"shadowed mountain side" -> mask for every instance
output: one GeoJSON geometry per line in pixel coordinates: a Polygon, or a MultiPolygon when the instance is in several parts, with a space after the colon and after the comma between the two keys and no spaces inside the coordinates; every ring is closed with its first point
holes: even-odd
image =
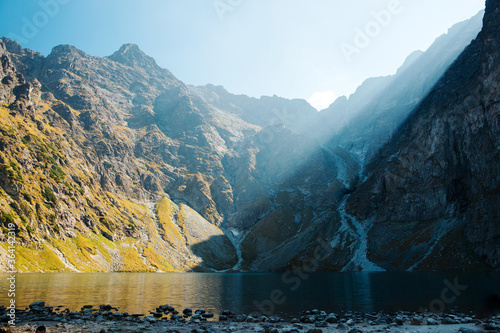
{"type": "MultiPolygon", "coordinates": [[[[431,88],[450,64],[480,31],[483,12],[479,12],[474,18],[456,25],[445,35],[439,38],[425,53],[417,52],[411,55],[395,76],[367,80],[348,101],[340,99],[332,106],[336,110],[325,110],[316,115],[322,120],[310,127],[308,132],[295,139],[283,135],[277,130],[273,133],[272,140],[261,146],[255,145],[258,149],[256,168],[252,175],[263,184],[274,184],[272,196],[264,199],[266,215],[258,215],[261,219],[254,225],[248,217],[239,220],[249,221],[251,228],[245,230],[241,239],[243,265],[246,269],[259,271],[281,270],[289,266],[288,260],[295,262],[305,256],[312,241],[310,234],[320,235],[315,230],[330,230],[322,236],[336,246],[335,255],[320,265],[320,269],[342,270],[347,265],[351,270],[366,269],[381,269],[372,265],[366,257],[369,240],[364,231],[365,227],[345,214],[332,213],[342,204],[342,199],[358,185],[363,164],[368,153],[373,154],[392,133],[431,88]],[[335,130],[344,127],[342,131],[330,139],[335,130]],[[345,118],[341,121],[335,117],[343,114],[345,118]],[[310,140],[311,135],[318,141],[310,140]],[[287,158],[288,153],[295,157],[287,158]],[[356,120],[356,126],[350,123],[356,120]],[[281,158],[271,158],[277,155],[281,158]]],[[[433,237],[423,235],[412,259],[419,261],[423,256],[417,251],[432,244],[433,237]]],[[[217,92],[222,88],[214,87],[217,92]]]]}
{"type": "MultiPolygon", "coordinates": [[[[421,232],[429,225],[428,221],[443,220],[439,233],[443,238],[435,241],[433,246],[426,248],[426,259],[418,262],[407,261],[401,267],[406,269],[414,266],[420,269],[433,267],[438,263],[455,263],[457,268],[474,270],[485,261],[497,270],[500,266],[500,175],[499,171],[500,151],[500,97],[499,93],[500,73],[500,0],[487,0],[483,30],[459,57],[392,139],[367,168],[368,179],[353,194],[347,201],[347,210],[361,220],[374,222],[369,237],[374,240],[380,235],[415,227],[421,232]]],[[[371,246],[372,258],[381,265],[390,269],[394,269],[393,258],[396,249],[400,257],[406,255],[407,251],[391,241],[383,246],[371,246]]]]}
{"type": "MultiPolygon", "coordinates": [[[[403,226],[391,223],[373,225],[370,219],[365,220],[350,214],[339,199],[336,205],[332,205],[331,212],[327,210],[320,215],[316,209],[311,229],[303,232],[304,225],[292,223],[293,217],[288,207],[279,208],[250,229],[242,244],[243,259],[250,263],[246,268],[257,271],[280,270],[296,266],[312,257],[312,249],[319,236],[334,249],[331,256],[317,265],[316,270],[379,270],[383,269],[396,270],[418,269],[423,270],[443,270],[470,269],[486,270],[491,269],[491,264],[470,247],[470,243],[463,237],[464,230],[470,226],[447,215],[430,217],[423,220],[416,219],[403,226]],[[283,226],[278,235],[276,225],[283,226]]],[[[467,42],[475,36],[478,21],[482,17],[482,12],[469,22],[459,24],[431,48],[427,57],[421,55],[413,59],[400,70],[398,78],[406,83],[394,81],[387,86],[375,87],[382,92],[382,100],[395,98],[397,103],[384,111],[392,122],[391,113],[404,109],[407,115],[419,101],[418,95],[423,97],[425,93],[447,68],[446,61],[450,64],[467,42]],[[431,64],[433,59],[439,56],[439,49],[449,52],[445,62],[429,70],[430,79],[421,80],[417,78],[422,72],[408,69],[421,58],[420,66],[426,63],[431,64]],[[453,40],[463,32],[467,32],[462,44],[454,45],[453,40]],[[388,88],[391,84],[403,90],[395,92],[388,88]],[[407,100],[404,91],[409,92],[412,97],[407,100]],[[424,86],[414,85],[412,78],[424,86]],[[403,107],[404,101],[412,101],[403,107]]],[[[401,199],[392,205],[383,206],[388,208],[380,215],[382,219],[391,211],[400,211],[405,214],[414,211],[427,212],[411,205],[411,198],[407,199],[404,194],[399,193],[396,197],[401,199]]],[[[457,78],[451,80],[442,85],[454,92],[453,96],[459,96],[455,82],[460,82],[461,86],[469,84],[471,78],[466,75],[458,74],[457,78]]],[[[485,151],[475,156],[479,164],[484,152],[491,163],[482,164],[492,166],[498,158],[489,145],[485,151]]],[[[471,63],[456,64],[453,65],[459,73],[473,73],[479,70],[471,63]]],[[[388,127],[376,125],[384,131],[395,131],[406,116],[401,116],[399,120],[388,127]]],[[[372,143],[368,137],[374,133],[367,129],[361,131],[370,145],[382,145],[383,141],[376,139],[372,143]]],[[[469,57],[473,63],[479,54],[469,52],[475,46],[469,46],[460,58],[469,57]]],[[[429,180],[421,180],[405,190],[412,192],[417,188],[429,185],[429,180]]],[[[414,158],[406,161],[405,168],[410,165],[422,175],[422,165],[411,162],[414,158]]],[[[425,138],[434,138],[439,137],[437,129],[431,133],[423,130],[419,132],[425,138]]],[[[448,156],[451,152],[438,151],[435,161],[439,161],[439,156],[448,156]]],[[[377,120],[372,117],[365,124],[377,125],[377,120]]],[[[487,251],[491,256],[495,256],[496,250],[490,246],[487,251]]],[[[351,151],[362,158],[367,151],[351,151]]],[[[341,140],[356,140],[347,133],[341,140]]],[[[371,202],[371,192],[361,202],[371,202]]],[[[479,141],[486,143],[499,140],[489,140],[485,137],[479,141]]],[[[443,96],[438,97],[445,103],[452,103],[443,96]]],[[[438,193],[434,198],[446,198],[446,195],[438,193]]],[[[498,215],[486,214],[498,222],[498,215]]],[[[489,176],[493,179],[499,175],[489,172],[489,176]]],[[[460,194],[461,188],[448,193],[460,194]]],[[[487,212],[486,207],[499,207],[484,205],[482,211],[487,212]]],[[[482,228],[483,235],[490,229],[482,228]]],[[[494,244],[494,234],[489,244],[494,244]]],[[[434,147],[428,142],[425,147],[434,147]]],[[[335,139],[329,142],[335,146],[335,139]]],[[[426,151],[423,147],[417,152],[426,151]]],[[[407,122],[413,124],[413,118],[407,122]]],[[[336,201],[331,195],[332,202],[336,201]]],[[[371,207],[365,211],[370,212],[371,207]]],[[[496,83],[492,82],[494,88],[496,83]]]]}
{"type": "Polygon", "coordinates": [[[185,219],[182,227],[186,241],[186,245],[189,246],[194,255],[202,259],[199,269],[203,268],[217,270],[228,270],[234,267],[238,262],[237,253],[235,247],[226,235],[219,229],[207,221],[191,208],[185,206],[185,219]]]}
{"type": "Polygon", "coordinates": [[[201,259],[201,261],[198,266],[192,268],[192,271],[197,272],[229,271],[238,264],[238,259],[235,251],[228,253],[226,248],[232,247],[234,248],[232,244],[225,235],[218,235],[212,236],[207,240],[204,240],[197,243],[193,243],[190,248],[194,255],[201,259]]]}
{"type": "Polygon", "coordinates": [[[227,155],[224,164],[235,192],[234,199],[239,210],[235,211],[226,221],[226,226],[245,229],[253,226],[283,204],[282,200],[278,197],[281,192],[298,193],[299,197],[295,197],[294,205],[298,208],[318,210],[326,209],[332,204],[355,183],[359,166],[355,160],[348,153],[341,149],[337,149],[332,151],[320,148],[314,141],[299,136],[281,127],[263,129],[258,135],[243,143],[249,146],[243,146],[236,156],[227,155]]]}

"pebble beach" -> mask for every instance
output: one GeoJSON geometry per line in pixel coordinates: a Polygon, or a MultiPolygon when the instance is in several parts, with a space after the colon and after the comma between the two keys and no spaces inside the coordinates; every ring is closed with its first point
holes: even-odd
{"type": "Polygon", "coordinates": [[[403,312],[389,313],[356,313],[352,312],[336,313],[329,313],[319,310],[304,311],[301,315],[294,318],[285,318],[275,315],[268,316],[259,314],[236,314],[226,309],[217,315],[201,309],[176,309],[168,305],[161,305],[144,313],[132,314],[121,312],[115,307],[103,304],[98,306],[86,305],[79,311],[72,312],[61,306],[56,307],[46,306],[44,302],[34,302],[25,309],[15,309],[15,326],[8,325],[9,309],[0,306],[0,332],[34,332],[37,326],[45,325],[48,332],[94,332],[98,333],[111,332],[170,332],[187,333],[246,332],[280,333],[295,332],[299,333],[344,332],[352,333],[371,332],[431,332],[456,333],[500,332],[500,316],[479,317],[472,314],[461,314],[452,312],[444,314],[403,312]]]}

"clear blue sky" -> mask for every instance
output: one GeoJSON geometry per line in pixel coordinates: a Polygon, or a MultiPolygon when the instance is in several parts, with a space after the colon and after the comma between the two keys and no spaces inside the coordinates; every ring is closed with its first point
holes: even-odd
{"type": "Polygon", "coordinates": [[[454,24],[474,15],[484,7],[484,0],[313,0],[57,0],[0,0],[0,34],[18,40],[23,46],[47,55],[55,45],[71,44],[92,55],[108,56],[125,43],[136,43],[145,52],[156,59],[159,65],[170,70],[180,79],[189,84],[200,85],[210,83],[224,86],[231,92],[256,96],[276,94],[283,97],[309,99],[315,92],[319,99],[313,104],[325,106],[337,96],[350,94],[368,77],[393,74],[413,50],[424,50],[438,37],[454,24]],[[359,36],[359,30],[370,33],[367,39],[359,36]],[[389,13],[376,19],[374,13],[389,13]]]}

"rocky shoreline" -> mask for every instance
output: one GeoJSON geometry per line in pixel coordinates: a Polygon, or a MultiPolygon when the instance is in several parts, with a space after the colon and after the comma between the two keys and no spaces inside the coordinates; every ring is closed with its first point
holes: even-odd
{"type": "Polygon", "coordinates": [[[130,314],[119,311],[117,307],[103,304],[97,307],[90,305],[83,306],[80,311],[73,312],[61,306],[56,307],[46,306],[44,302],[34,302],[25,309],[16,309],[15,318],[16,326],[8,326],[9,310],[2,305],[0,309],[0,332],[32,332],[37,325],[46,325],[49,332],[162,332],[180,333],[253,332],[278,333],[294,332],[301,333],[340,332],[358,333],[365,332],[459,332],[464,333],[487,332],[500,332],[500,316],[485,318],[451,312],[446,314],[402,312],[390,313],[356,313],[352,312],[328,313],[319,310],[305,311],[297,318],[283,318],[275,315],[267,316],[260,314],[235,314],[228,310],[224,310],[217,316],[202,309],[195,310],[188,308],[179,311],[168,305],[162,305],[146,314],[130,314]]]}

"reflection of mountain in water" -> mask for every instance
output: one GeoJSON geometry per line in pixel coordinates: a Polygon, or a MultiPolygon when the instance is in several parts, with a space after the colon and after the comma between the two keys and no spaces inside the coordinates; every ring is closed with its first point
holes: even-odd
{"type": "Polygon", "coordinates": [[[129,314],[144,313],[166,303],[181,312],[185,308],[204,309],[217,315],[226,309],[238,314],[258,312],[256,306],[270,299],[271,292],[281,290],[287,302],[274,305],[274,314],[287,318],[299,316],[305,310],[321,309],[330,313],[342,313],[347,311],[370,312],[420,311],[424,308],[429,309],[429,305],[446,286],[445,280],[453,282],[456,277],[460,285],[466,285],[467,289],[456,300],[452,305],[460,313],[483,313],[485,301],[491,293],[500,293],[497,281],[500,276],[496,273],[487,275],[482,273],[449,275],[437,273],[355,272],[353,273],[307,273],[307,278],[302,280],[298,289],[292,289],[295,285],[283,281],[283,274],[218,273],[154,274],[143,273],[83,274],[34,274],[17,276],[18,289],[23,290],[16,301],[20,307],[27,306],[35,300],[44,300],[48,306],[63,305],[73,311],[78,311],[84,305],[110,304],[129,314]]]}

